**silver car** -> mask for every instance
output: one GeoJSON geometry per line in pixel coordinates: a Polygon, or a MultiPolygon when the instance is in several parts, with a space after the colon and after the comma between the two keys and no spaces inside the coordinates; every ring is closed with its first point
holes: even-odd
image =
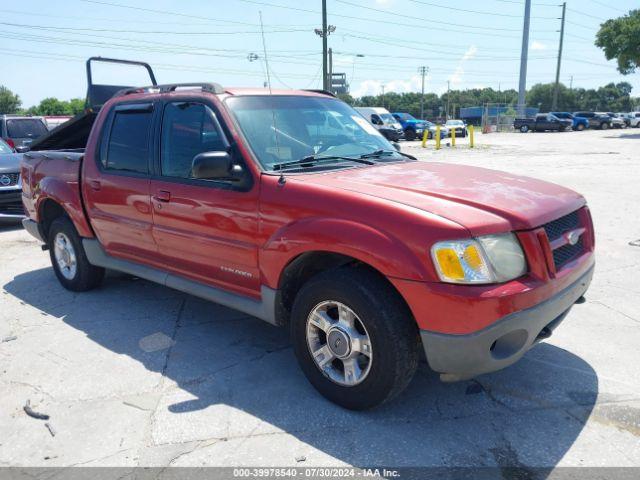
{"type": "Polygon", "coordinates": [[[21,192],[20,165],[22,154],[18,153],[14,153],[13,149],[5,142],[0,139],[0,222],[4,223],[9,222],[19,222],[24,216],[21,192]]]}
{"type": "Polygon", "coordinates": [[[17,149],[20,147],[27,147],[38,138],[49,132],[43,117],[34,117],[14,115],[0,115],[0,138],[6,142],[12,149],[17,149]]]}

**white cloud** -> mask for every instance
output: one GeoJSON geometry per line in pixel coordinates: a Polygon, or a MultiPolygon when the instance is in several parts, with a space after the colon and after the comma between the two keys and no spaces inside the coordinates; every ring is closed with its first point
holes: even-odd
{"type": "MultiPolygon", "coordinates": [[[[471,45],[463,55],[460,60],[454,72],[450,75],[448,79],[450,83],[451,88],[455,88],[459,86],[463,82],[464,70],[464,63],[472,59],[477,55],[478,49],[475,45],[471,45]]],[[[446,91],[446,87],[442,86],[441,92],[446,91]]]]}
{"type": "Polygon", "coordinates": [[[535,40],[532,42],[531,49],[535,51],[545,50],[548,47],[543,43],[539,41],[535,40]]]}
{"type": "MultiPolygon", "coordinates": [[[[419,92],[421,88],[421,75],[413,75],[409,80],[397,79],[384,82],[372,79],[364,80],[356,87],[352,85],[351,96],[358,97],[372,95],[374,96],[382,93],[382,87],[384,84],[385,93],[394,92],[398,93],[415,92],[419,92]]],[[[429,77],[425,77],[425,83],[427,84],[429,80],[429,77]]]]}

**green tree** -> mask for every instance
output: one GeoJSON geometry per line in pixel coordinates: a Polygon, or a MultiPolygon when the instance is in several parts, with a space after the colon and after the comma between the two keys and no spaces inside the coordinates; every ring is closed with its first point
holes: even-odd
{"type": "Polygon", "coordinates": [[[17,113],[19,110],[21,105],[21,101],[18,95],[13,93],[12,91],[5,87],[0,85],[0,114],[10,114],[17,113]]]}
{"type": "Polygon", "coordinates": [[[623,74],[633,73],[640,65],[640,9],[630,11],[626,16],[608,20],[602,24],[596,35],[595,45],[603,49],[607,60],[616,59],[618,64],[618,70],[623,74]]]}
{"type": "Polygon", "coordinates": [[[29,113],[36,115],[67,115],[71,114],[70,106],[69,106],[68,102],[62,101],[58,99],[53,97],[43,99],[36,107],[29,108],[29,113]]]}
{"type": "Polygon", "coordinates": [[[84,111],[85,107],[85,100],[78,98],[73,98],[68,101],[69,105],[70,114],[75,115],[76,115],[84,111]]]}

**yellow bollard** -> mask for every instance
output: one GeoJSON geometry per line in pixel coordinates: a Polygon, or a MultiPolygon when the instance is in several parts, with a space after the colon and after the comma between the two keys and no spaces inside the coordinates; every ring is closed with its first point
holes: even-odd
{"type": "Polygon", "coordinates": [[[471,125],[468,127],[469,131],[469,144],[470,148],[474,148],[474,127],[475,126],[471,125]]]}
{"type": "Polygon", "coordinates": [[[451,142],[451,146],[454,147],[456,146],[456,130],[455,126],[454,126],[450,127],[451,142]]]}
{"type": "Polygon", "coordinates": [[[425,128],[423,135],[422,142],[422,148],[425,148],[427,143],[428,137],[428,132],[429,132],[428,128],[425,128]]]}
{"type": "Polygon", "coordinates": [[[441,134],[440,125],[437,125],[436,128],[436,135],[435,133],[436,140],[435,138],[436,144],[436,150],[439,150],[441,147],[441,134]]]}

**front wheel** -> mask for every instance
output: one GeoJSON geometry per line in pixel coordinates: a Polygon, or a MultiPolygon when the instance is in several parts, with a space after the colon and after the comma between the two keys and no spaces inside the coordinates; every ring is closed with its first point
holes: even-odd
{"type": "Polygon", "coordinates": [[[417,369],[420,343],[417,327],[407,307],[397,293],[379,275],[364,268],[356,267],[343,267],[318,274],[302,287],[294,302],[291,319],[291,334],[296,356],[302,369],[310,383],[326,398],[343,407],[354,410],[363,410],[377,406],[399,394],[409,383],[417,369]]]}
{"type": "Polygon", "coordinates": [[[586,128],[585,127],[583,124],[579,124],[576,126],[576,130],[578,131],[582,131],[586,128]]]}
{"type": "Polygon", "coordinates": [[[408,141],[412,141],[416,139],[416,131],[411,129],[407,129],[406,131],[405,129],[405,139],[408,141]]]}
{"type": "Polygon", "coordinates": [[[610,126],[606,123],[602,123],[600,128],[603,130],[607,130],[609,127],[610,126]]]}
{"type": "Polygon", "coordinates": [[[527,133],[529,130],[529,126],[527,125],[522,125],[520,128],[520,132],[525,133],[527,133]]]}
{"type": "Polygon", "coordinates": [[[100,285],[103,279],[105,272],[104,268],[94,266],[89,263],[84,250],[81,239],[70,219],[66,217],[59,217],[52,222],[49,231],[49,248],[52,265],[57,278],[66,289],[77,292],[90,290],[100,285]]]}

